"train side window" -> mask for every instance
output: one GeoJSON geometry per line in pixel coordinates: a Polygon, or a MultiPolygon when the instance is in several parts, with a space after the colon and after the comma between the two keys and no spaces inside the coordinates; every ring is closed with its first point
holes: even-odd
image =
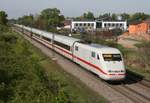
{"type": "Polygon", "coordinates": [[[91,55],[94,59],[95,57],[95,52],[92,52],[91,55]]]}
{"type": "Polygon", "coordinates": [[[44,38],[45,40],[50,42],[52,40],[46,37],[42,36],[43,40],[44,38]]]}
{"type": "Polygon", "coordinates": [[[65,49],[70,51],[70,46],[64,44],[57,41],[54,41],[54,45],[55,44],[65,49]]]}
{"type": "Polygon", "coordinates": [[[97,56],[98,61],[100,59],[98,53],[97,56]]]}
{"type": "Polygon", "coordinates": [[[75,46],[75,50],[78,51],[79,47],[78,49],[78,46],[75,46]]]}

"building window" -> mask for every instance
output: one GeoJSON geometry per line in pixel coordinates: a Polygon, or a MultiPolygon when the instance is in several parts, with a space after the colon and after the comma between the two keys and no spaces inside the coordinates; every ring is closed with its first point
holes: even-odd
{"type": "Polygon", "coordinates": [[[86,23],[84,23],[84,26],[86,26],[86,23]]]}
{"type": "Polygon", "coordinates": [[[119,24],[116,24],[116,27],[119,27],[119,24]]]}
{"type": "Polygon", "coordinates": [[[104,24],[104,27],[107,27],[107,24],[104,24]]]}
{"type": "Polygon", "coordinates": [[[78,23],[76,23],[75,26],[78,26],[78,23]]]}
{"type": "Polygon", "coordinates": [[[90,26],[90,23],[88,23],[88,26],[90,26]]]}
{"type": "Polygon", "coordinates": [[[78,49],[78,46],[75,46],[75,50],[78,51],[79,47],[78,49]]]}
{"type": "Polygon", "coordinates": [[[92,52],[91,55],[94,59],[95,57],[95,52],[92,52]]]}
{"type": "Polygon", "coordinates": [[[80,23],[80,26],[82,26],[82,23],[80,23]]]}
{"type": "Polygon", "coordinates": [[[94,26],[94,23],[92,23],[91,26],[94,26]]]}
{"type": "Polygon", "coordinates": [[[97,56],[98,61],[100,59],[98,53],[97,56]]]}

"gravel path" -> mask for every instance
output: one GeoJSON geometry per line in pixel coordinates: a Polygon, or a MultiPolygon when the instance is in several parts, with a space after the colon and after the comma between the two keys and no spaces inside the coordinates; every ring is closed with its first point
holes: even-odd
{"type": "Polygon", "coordinates": [[[141,43],[140,42],[128,39],[122,38],[121,37],[118,41],[118,43],[122,45],[127,48],[136,48],[135,44],[141,43]]]}
{"type": "MultiPolygon", "coordinates": [[[[101,95],[105,98],[111,103],[134,103],[134,102],[118,92],[113,89],[107,85],[105,84],[107,83],[102,82],[102,80],[93,75],[89,72],[84,69],[78,65],[74,63],[60,55],[56,53],[55,52],[55,56],[57,60],[56,60],[59,65],[67,72],[71,74],[80,80],[90,88],[95,91],[100,95],[101,95]]],[[[52,58],[52,54],[53,54],[51,50],[48,48],[26,36],[23,37],[32,43],[32,44],[38,48],[45,54],[49,57],[52,58]]]]}

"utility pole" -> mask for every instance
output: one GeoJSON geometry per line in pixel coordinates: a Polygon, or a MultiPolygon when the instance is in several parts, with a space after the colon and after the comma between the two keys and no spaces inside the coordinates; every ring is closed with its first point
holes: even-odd
{"type": "Polygon", "coordinates": [[[32,31],[32,26],[31,28],[30,37],[32,41],[33,32],[32,31]]]}
{"type": "Polygon", "coordinates": [[[55,37],[55,33],[52,33],[52,60],[55,61],[56,61],[55,50],[54,42],[56,41],[54,41],[55,37]]]}
{"type": "Polygon", "coordinates": [[[24,26],[22,24],[22,32],[24,35],[24,26]]]}

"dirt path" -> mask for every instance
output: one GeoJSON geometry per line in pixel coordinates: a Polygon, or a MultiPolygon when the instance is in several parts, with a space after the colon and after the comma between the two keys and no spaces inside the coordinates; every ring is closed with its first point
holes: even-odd
{"type": "Polygon", "coordinates": [[[125,38],[120,38],[118,41],[118,43],[127,48],[134,48],[132,49],[136,48],[135,44],[137,44],[141,42],[137,41],[125,38]]]}

